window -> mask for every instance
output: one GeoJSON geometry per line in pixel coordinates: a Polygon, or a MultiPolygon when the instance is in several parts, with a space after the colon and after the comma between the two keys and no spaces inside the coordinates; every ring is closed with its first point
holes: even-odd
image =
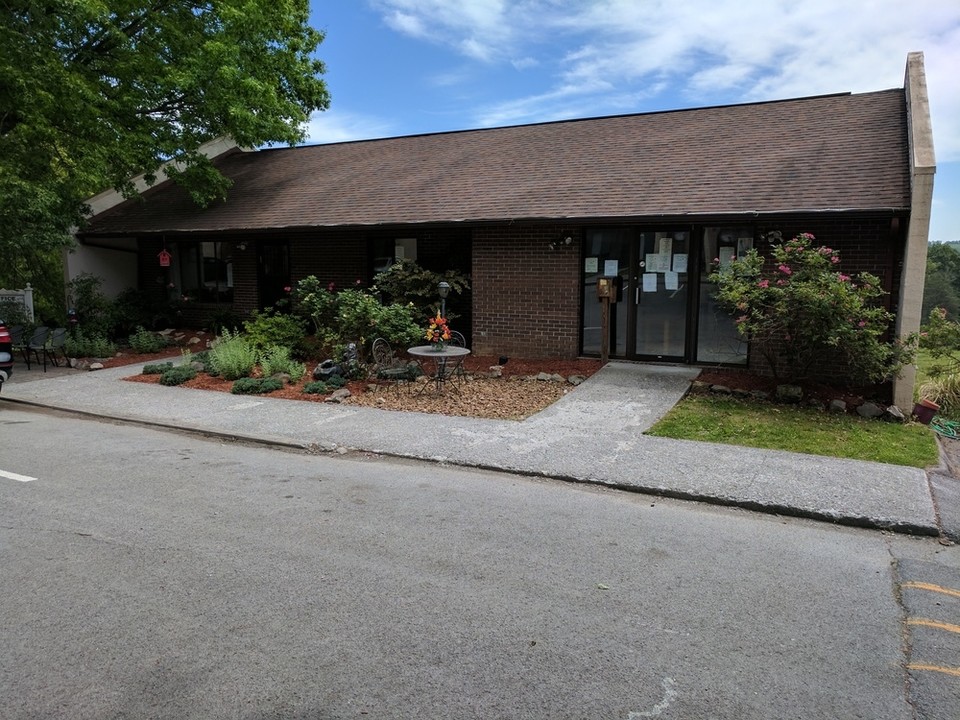
{"type": "Polygon", "coordinates": [[[700,300],[698,329],[697,361],[714,363],[747,364],[747,340],[738,333],[733,315],[718,304],[716,300],[717,286],[708,279],[715,259],[725,267],[733,258],[742,259],[753,246],[753,229],[749,227],[707,227],[704,231],[703,244],[700,262],[700,300]]]}
{"type": "Polygon", "coordinates": [[[179,242],[175,256],[177,260],[179,279],[179,290],[181,294],[199,302],[211,303],[232,302],[233,296],[233,254],[236,243],[231,242],[179,242]]]}

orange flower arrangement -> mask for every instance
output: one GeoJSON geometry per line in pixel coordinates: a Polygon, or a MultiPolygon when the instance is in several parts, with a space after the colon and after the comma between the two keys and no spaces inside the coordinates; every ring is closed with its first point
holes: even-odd
{"type": "Polygon", "coordinates": [[[440,347],[450,340],[451,336],[447,323],[447,319],[441,316],[438,310],[436,317],[430,318],[425,337],[428,342],[437,344],[440,347]]]}

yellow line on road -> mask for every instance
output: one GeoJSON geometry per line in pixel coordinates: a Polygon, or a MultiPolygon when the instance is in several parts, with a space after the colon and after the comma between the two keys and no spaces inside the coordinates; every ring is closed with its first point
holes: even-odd
{"type": "Polygon", "coordinates": [[[933,665],[911,663],[907,665],[907,669],[910,670],[929,671],[938,672],[958,677],[960,677],[960,667],[948,667],[933,665]]]}
{"type": "Polygon", "coordinates": [[[945,594],[949,596],[960,598],[960,590],[945,587],[929,583],[918,582],[914,582],[910,582],[902,583],[901,587],[925,590],[945,594]]]}
{"type": "Polygon", "coordinates": [[[922,618],[911,618],[907,620],[907,624],[934,628],[960,634],[960,625],[956,625],[922,618]]]}

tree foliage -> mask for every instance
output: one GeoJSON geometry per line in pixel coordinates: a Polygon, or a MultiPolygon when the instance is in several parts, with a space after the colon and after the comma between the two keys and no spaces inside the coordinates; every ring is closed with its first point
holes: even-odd
{"type": "Polygon", "coordinates": [[[151,183],[166,161],[179,161],[163,173],[178,180],[201,205],[223,196],[228,183],[197,150],[203,143],[226,135],[248,147],[273,142],[301,142],[310,112],[329,106],[323,63],[311,56],[324,36],[308,25],[308,0],[94,0],[6,0],[0,24],[0,250],[9,252],[25,246],[49,248],[63,246],[67,229],[83,222],[84,199],[110,186],[135,195],[130,178],[144,172],[151,183]]]}
{"type": "Polygon", "coordinates": [[[923,317],[928,317],[935,308],[944,308],[950,316],[957,316],[960,311],[960,254],[957,243],[933,243],[928,246],[928,252],[922,311],[923,317]]]}
{"type": "Polygon", "coordinates": [[[806,232],[784,243],[778,233],[773,233],[772,259],[769,263],[753,249],[745,257],[720,267],[710,278],[718,284],[718,301],[734,314],[738,329],[764,357],[775,376],[794,380],[805,379],[816,362],[841,361],[850,379],[877,382],[889,379],[898,373],[903,364],[912,360],[915,342],[886,342],[884,338],[894,317],[878,303],[883,293],[878,278],[865,272],[853,278],[839,271],[840,255],[830,247],[813,247],[814,236],[806,232]]]}

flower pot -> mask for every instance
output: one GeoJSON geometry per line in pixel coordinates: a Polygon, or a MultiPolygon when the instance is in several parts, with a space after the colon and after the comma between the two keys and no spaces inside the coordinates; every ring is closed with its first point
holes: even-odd
{"type": "Polygon", "coordinates": [[[918,421],[924,424],[929,424],[939,409],[939,405],[928,399],[924,398],[915,404],[912,414],[916,417],[918,421]]]}

